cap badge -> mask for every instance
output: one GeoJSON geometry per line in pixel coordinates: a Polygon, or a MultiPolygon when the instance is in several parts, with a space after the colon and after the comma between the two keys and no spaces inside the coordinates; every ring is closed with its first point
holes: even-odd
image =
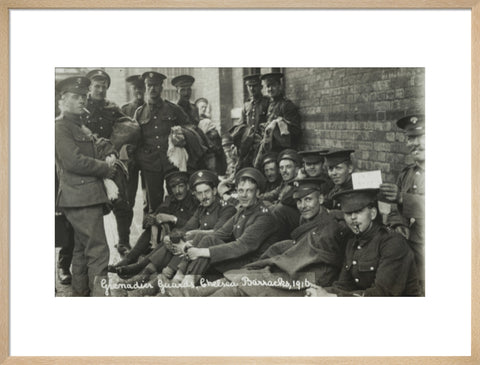
{"type": "Polygon", "coordinates": [[[416,117],[412,117],[410,120],[410,121],[412,124],[416,124],[418,120],[418,118],[416,117]]]}
{"type": "Polygon", "coordinates": [[[299,187],[299,185],[298,181],[296,181],[292,184],[296,187],[299,187]]]}
{"type": "Polygon", "coordinates": [[[154,77],[154,74],[153,73],[149,73],[149,77],[152,78],[154,77]]]}
{"type": "Polygon", "coordinates": [[[77,84],[81,84],[82,80],[80,77],[78,78],[77,79],[77,84]]]}
{"type": "Polygon", "coordinates": [[[203,172],[199,172],[198,175],[198,177],[202,177],[203,176],[203,172]]]}

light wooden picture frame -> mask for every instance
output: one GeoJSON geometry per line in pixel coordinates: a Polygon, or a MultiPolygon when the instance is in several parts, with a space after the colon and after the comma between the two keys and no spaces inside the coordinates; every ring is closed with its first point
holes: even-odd
{"type": "Polygon", "coordinates": [[[221,2],[217,0],[193,1],[162,1],[146,0],[138,2],[107,0],[101,2],[89,0],[46,0],[39,3],[26,0],[2,0],[0,7],[0,84],[2,89],[0,93],[0,192],[2,212],[0,222],[0,364],[213,364],[316,364],[320,363],[341,364],[475,364],[480,362],[480,310],[479,281],[474,279],[480,275],[480,251],[478,242],[480,238],[479,219],[480,169],[478,160],[480,131],[478,124],[480,116],[480,0],[434,0],[426,1],[402,0],[398,1],[364,0],[275,1],[271,0],[221,2]],[[250,9],[310,9],[471,9],[471,86],[472,104],[471,137],[472,144],[471,187],[472,200],[471,231],[472,238],[471,247],[472,283],[471,292],[471,356],[459,357],[345,357],[213,357],[49,357],[18,357],[10,356],[10,253],[10,164],[10,72],[11,68],[9,56],[10,46],[10,10],[19,9],[250,9]]]}

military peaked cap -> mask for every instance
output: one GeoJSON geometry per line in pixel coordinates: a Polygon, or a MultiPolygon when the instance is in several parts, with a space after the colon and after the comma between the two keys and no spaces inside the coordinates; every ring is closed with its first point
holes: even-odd
{"type": "Polygon", "coordinates": [[[93,81],[93,80],[98,79],[106,80],[107,82],[107,88],[110,86],[111,80],[109,75],[104,71],[99,69],[95,69],[87,73],[86,77],[93,81]]]}
{"type": "Polygon", "coordinates": [[[425,134],[425,117],[422,113],[417,115],[412,115],[404,117],[400,119],[396,123],[399,128],[403,129],[406,135],[412,136],[416,136],[425,134]]]}
{"type": "Polygon", "coordinates": [[[76,77],[70,77],[65,79],[61,81],[56,85],[56,89],[59,94],[63,94],[69,92],[82,95],[86,95],[88,92],[88,88],[91,82],[87,77],[78,76],[76,77]]]}

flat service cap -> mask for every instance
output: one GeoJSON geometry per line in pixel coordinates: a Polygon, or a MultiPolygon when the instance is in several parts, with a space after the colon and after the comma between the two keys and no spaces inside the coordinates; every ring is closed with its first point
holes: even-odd
{"type": "Polygon", "coordinates": [[[273,80],[280,81],[282,77],[283,79],[283,74],[279,72],[272,72],[274,73],[269,73],[261,75],[260,78],[262,80],[273,80]]]}
{"type": "Polygon", "coordinates": [[[416,136],[425,134],[425,117],[422,113],[417,115],[412,115],[401,118],[396,123],[399,128],[403,129],[407,136],[416,136]]]}
{"type": "Polygon", "coordinates": [[[162,84],[163,82],[167,77],[164,75],[158,72],[154,71],[149,71],[142,74],[142,78],[144,81],[147,80],[151,81],[157,84],[162,84]]]}
{"type": "Polygon", "coordinates": [[[144,87],[144,81],[141,75],[132,75],[126,78],[126,82],[138,87],[144,87]]]}
{"type": "Polygon", "coordinates": [[[238,184],[238,183],[242,177],[247,177],[255,181],[260,192],[264,192],[266,184],[266,179],[265,177],[259,170],[252,167],[246,167],[237,172],[236,176],[235,177],[235,183],[238,184]]]}
{"type": "Polygon", "coordinates": [[[278,154],[274,152],[270,152],[268,153],[267,153],[262,156],[261,163],[262,167],[266,165],[268,163],[275,162],[277,163],[278,154]]]}
{"type": "Polygon", "coordinates": [[[174,87],[191,87],[193,84],[195,80],[194,77],[193,77],[189,75],[181,75],[174,77],[171,82],[174,87]]]}
{"type": "Polygon", "coordinates": [[[313,192],[317,191],[323,194],[326,194],[326,187],[325,183],[328,181],[322,178],[317,177],[313,178],[306,178],[295,180],[289,184],[294,186],[293,199],[300,199],[304,197],[313,192]]]}
{"type": "Polygon", "coordinates": [[[378,200],[377,196],[380,189],[374,189],[370,188],[368,189],[348,190],[342,191],[338,193],[333,195],[333,199],[340,203],[341,209],[344,213],[350,213],[358,211],[364,208],[370,204],[374,203],[378,200]]]}
{"type": "Polygon", "coordinates": [[[57,83],[56,88],[57,92],[61,95],[67,92],[69,92],[81,95],[86,95],[88,92],[88,88],[91,82],[87,77],[79,76],[77,77],[70,77],[63,80],[57,83]]]}
{"type": "Polygon", "coordinates": [[[324,160],[324,155],[330,150],[326,149],[323,149],[319,150],[299,151],[298,153],[302,158],[304,162],[309,163],[316,163],[320,162],[324,160]]]}
{"type": "Polygon", "coordinates": [[[200,170],[195,172],[191,175],[189,180],[189,184],[192,190],[196,185],[203,183],[212,184],[213,184],[214,187],[217,187],[219,180],[217,174],[209,170],[200,170]]]}
{"type": "Polygon", "coordinates": [[[253,75],[248,75],[243,78],[245,85],[257,85],[261,84],[260,76],[262,75],[258,74],[251,74],[253,75]]]}
{"type": "Polygon", "coordinates": [[[336,150],[330,151],[324,154],[325,160],[326,165],[332,167],[344,162],[352,160],[351,159],[350,154],[356,151],[349,149],[346,150],[336,150]]]}
{"type": "Polygon", "coordinates": [[[187,172],[179,171],[174,171],[169,173],[165,176],[165,178],[166,184],[171,187],[175,186],[181,183],[189,184],[188,183],[189,179],[189,175],[187,172]]]}
{"type": "Polygon", "coordinates": [[[292,149],[285,149],[279,153],[277,160],[277,162],[280,162],[282,160],[287,159],[291,160],[296,163],[295,164],[299,166],[300,165],[302,160],[298,152],[292,149]]]}
{"type": "Polygon", "coordinates": [[[87,73],[86,77],[90,79],[92,81],[96,79],[100,79],[108,81],[107,82],[107,88],[110,86],[111,82],[110,76],[104,71],[100,69],[96,69],[87,73]]]}

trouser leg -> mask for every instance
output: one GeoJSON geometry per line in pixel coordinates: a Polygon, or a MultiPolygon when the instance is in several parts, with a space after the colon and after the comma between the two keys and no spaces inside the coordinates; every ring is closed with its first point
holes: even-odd
{"type": "Polygon", "coordinates": [[[152,212],[162,203],[164,195],[163,182],[164,184],[163,178],[164,179],[163,173],[159,172],[155,172],[144,170],[143,169],[142,174],[144,178],[147,192],[147,196],[149,205],[149,211],[152,212]]]}
{"type": "MultiPolygon", "coordinates": [[[[210,265],[210,258],[204,258],[202,257],[190,262],[187,267],[186,272],[187,275],[202,275],[206,272],[210,265]]],[[[202,248],[206,248],[224,243],[223,241],[213,236],[205,236],[199,243],[197,247],[202,248]]]]}
{"type": "Polygon", "coordinates": [[[69,226],[67,230],[68,234],[66,241],[63,244],[59,251],[58,262],[57,264],[58,268],[61,268],[66,271],[70,271],[70,267],[72,262],[74,247],[74,231],[70,224],[68,224],[69,226]]]}
{"type": "Polygon", "coordinates": [[[75,240],[72,263],[72,287],[74,295],[84,296],[93,291],[94,285],[95,277],[100,276],[106,277],[109,258],[109,250],[105,234],[103,219],[103,209],[102,205],[89,206],[91,207],[73,208],[65,209],[65,215],[73,227],[75,240]]]}
{"type": "Polygon", "coordinates": [[[422,243],[417,243],[409,240],[408,242],[414,254],[418,275],[420,285],[422,293],[423,295],[425,292],[425,245],[422,243]]]}

